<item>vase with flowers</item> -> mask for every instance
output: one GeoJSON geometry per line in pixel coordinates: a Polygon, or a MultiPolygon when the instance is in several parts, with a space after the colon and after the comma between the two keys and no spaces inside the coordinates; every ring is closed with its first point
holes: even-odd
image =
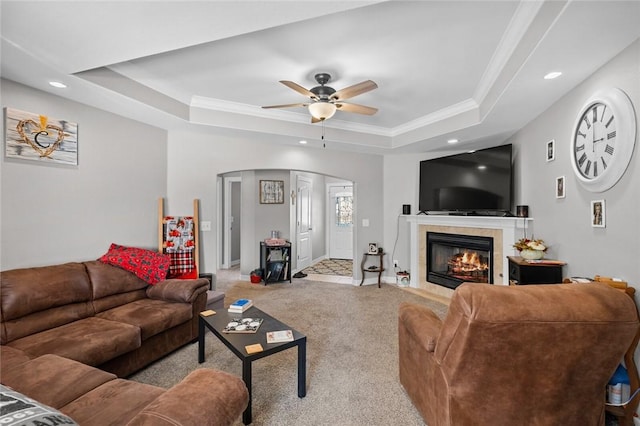
{"type": "Polygon", "coordinates": [[[542,239],[535,239],[521,238],[512,246],[520,252],[520,256],[525,259],[530,260],[538,260],[543,258],[545,253],[548,248],[542,239]]]}

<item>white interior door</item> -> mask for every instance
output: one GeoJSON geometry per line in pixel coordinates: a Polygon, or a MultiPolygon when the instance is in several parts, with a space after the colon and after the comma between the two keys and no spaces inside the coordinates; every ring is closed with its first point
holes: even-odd
{"type": "Polygon", "coordinates": [[[353,259],[353,186],[331,186],[329,190],[329,247],[329,257],[337,259],[353,259]]]}
{"type": "Polygon", "coordinates": [[[297,176],[296,183],[297,204],[296,209],[296,231],[297,253],[297,269],[301,270],[311,265],[311,221],[312,183],[310,179],[302,176],[297,176]]]}

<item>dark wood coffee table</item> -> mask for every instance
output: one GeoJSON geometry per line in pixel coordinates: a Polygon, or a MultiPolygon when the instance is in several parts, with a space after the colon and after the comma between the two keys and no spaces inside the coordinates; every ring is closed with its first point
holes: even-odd
{"type": "Polygon", "coordinates": [[[220,310],[215,314],[207,317],[200,315],[199,324],[198,353],[198,362],[203,363],[205,359],[205,333],[207,328],[223,342],[243,363],[243,380],[249,392],[249,403],[243,414],[243,424],[250,424],[252,420],[251,405],[252,388],[251,384],[252,370],[251,362],[293,347],[298,347],[298,395],[301,399],[306,396],[306,336],[267,314],[254,306],[250,308],[242,314],[230,314],[225,310],[220,310]],[[243,334],[235,333],[222,333],[223,328],[234,318],[240,317],[263,318],[263,322],[256,333],[243,334]],[[266,333],[270,331],[287,330],[292,330],[294,338],[291,342],[268,344],[266,340],[266,333]],[[245,346],[260,343],[264,350],[258,353],[248,354],[245,346]]]}

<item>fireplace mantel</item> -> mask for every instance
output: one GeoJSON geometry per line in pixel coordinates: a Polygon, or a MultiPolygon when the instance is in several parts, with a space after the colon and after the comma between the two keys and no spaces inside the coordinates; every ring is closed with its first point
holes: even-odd
{"type": "Polygon", "coordinates": [[[483,216],[418,215],[406,216],[410,228],[410,243],[411,287],[433,290],[434,285],[426,282],[426,230],[436,229],[440,231],[452,233],[464,233],[494,236],[494,248],[498,261],[494,265],[502,264],[501,268],[494,268],[494,284],[503,285],[508,285],[508,263],[505,258],[516,254],[512,246],[516,240],[522,237],[526,229],[529,234],[534,220],[530,218],[483,216]]]}

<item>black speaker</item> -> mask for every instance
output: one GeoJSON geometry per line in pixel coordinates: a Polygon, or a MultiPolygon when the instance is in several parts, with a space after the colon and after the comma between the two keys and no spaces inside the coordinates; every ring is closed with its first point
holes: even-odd
{"type": "Polygon", "coordinates": [[[411,205],[407,204],[403,204],[402,209],[402,214],[405,215],[410,215],[411,213],[411,205]]]}
{"type": "Polygon", "coordinates": [[[529,216],[528,207],[527,205],[519,205],[517,206],[516,215],[518,217],[525,217],[525,218],[529,216]]]}

